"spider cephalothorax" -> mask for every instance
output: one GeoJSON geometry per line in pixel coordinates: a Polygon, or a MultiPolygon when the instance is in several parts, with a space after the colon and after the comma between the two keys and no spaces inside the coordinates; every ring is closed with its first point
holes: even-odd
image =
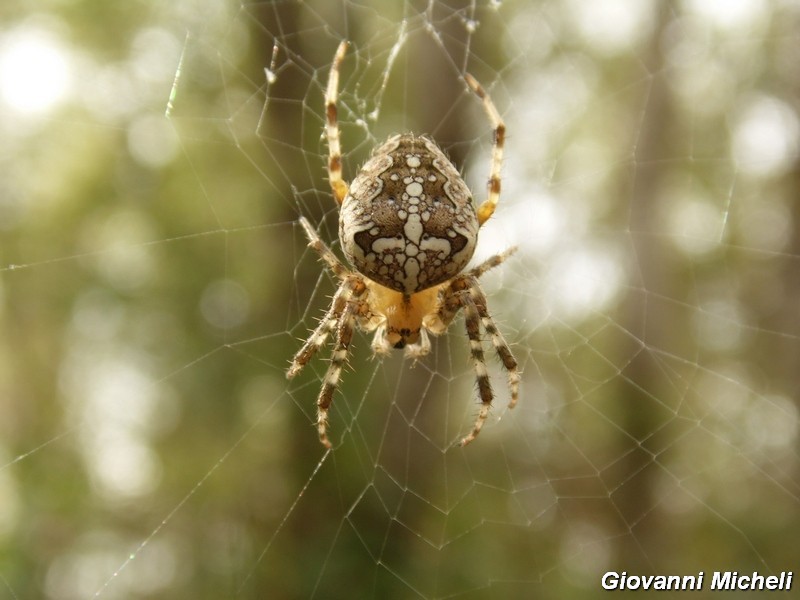
{"type": "Polygon", "coordinates": [[[406,133],[393,136],[379,146],[349,186],[343,181],[337,111],[338,75],[348,43],[342,41],[336,53],[326,89],[326,133],[329,149],[328,171],[334,198],[340,204],[339,235],[343,250],[356,271],[346,268],[323,242],[305,217],[300,220],[311,244],[341,282],[326,315],[295,356],[286,376],[295,376],[333,332],[337,340],[318,400],[317,428],[321,442],[328,448],[327,415],[356,326],[366,332],[375,332],[372,344],[374,353],[386,354],[392,348],[405,348],[406,355],[418,358],[430,352],[429,334],[442,335],[462,308],[482,406],[471,432],[461,440],[462,446],[475,439],[487,418],[493,395],[482,348],[481,327],[486,331],[508,374],[511,399],[508,407],[516,405],[520,377],[514,357],[488,311],[486,298],[477,280],[483,273],[503,262],[515,249],[494,256],[472,269],[464,271],[475,250],[479,229],[494,212],[500,193],[500,171],[505,125],[487,94],[474,78],[466,74],[466,83],[481,99],[495,130],[488,197],[476,210],[470,192],[453,164],[430,138],[406,133]]]}

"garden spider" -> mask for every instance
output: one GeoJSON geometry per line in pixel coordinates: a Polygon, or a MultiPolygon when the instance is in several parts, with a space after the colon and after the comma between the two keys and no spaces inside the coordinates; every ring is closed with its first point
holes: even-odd
{"type": "Polygon", "coordinates": [[[286,377],[293,378],[322,346],[331,332],[335,337],[334,351],[317,400],[317,429],[322,445],[332,447],[327,433],[328,412],[348,353],[355,327],[374,334],[372,349],[375,354],[388,354],[392,348],[405,348],[406,355],[416,359],[428,354],[431,347],[428,334],[442,335],[462,307],[479,394],[482,405],[471,432],[460,441],[462,446],[476,439],[488,415],[493,396],[481,342],[481,326],[490,335],[495,350],[508,373],[511,409],[517,404],[520,376],[515,358],[488,311],[486,297],[477,280],[482,274],[506,260],[515,247],[493,257],[462,273],[474,252],[479,228],[492,216],[499,199],[505,125],[488,95],[471,75],[464,76],[468,85],[481,100],[495,132],[487,199],[475,210],[470,192],[453,164],[430,138],[409,133],[394,135],[377,148],[349,186],[342,178],[342,162],[337,112],[339,72],[348,44],[343,40],[336,51],[325,91],[326,117],[325,133],[329,149],[328,172],[333,195],[340,207],[339,236],[343,250],[355,271],[342,264],[303,216],[300,221],[312,247],[341,282],[324,317],[294,357],[286,377]]]}

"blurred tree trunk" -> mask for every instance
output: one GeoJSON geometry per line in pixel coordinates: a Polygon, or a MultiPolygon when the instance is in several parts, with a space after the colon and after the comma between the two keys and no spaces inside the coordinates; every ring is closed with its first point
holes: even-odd
{"type": "Polygon", "coordinates": [[[636,147],[632,203],[629,225],[632,245],[641,280],[633,282],[634,291],[623,308],[623,325],[634,337],[630,343],[638,347],[624,350],[635,357],[624,370],[619,380],[623,419],[620,448],[626,453],[615,470],[621,477],[610,485],[613,503],[633,536],[621,551],[618,560],[630,571],[647,567],[648,556],[642,554],[642,548],[657,548],[650,542],[660,535],[653,510],[660,500],[654,496],[656,478],[661,473],[646,442],[660,427],[658,406],[655,399],[664,399],[668,393],[663,384],[664,375],[648,348],[672,348],[676,328],[685,325],[664,318],[664,312],[653,310],[653,295],[663,294],[671,298],[683,297],[682,283],[676,275],[681,271],[677,259],[661,236],[650,234],[664,230],[658,219],[664,213],[659,205],[661,188],[666,172],[664,153],[674,146],[670,133],[675,130],[676,109],[666,84],[661,45],[662,34],[672,17],[669,3],[658,3],[652,37],[641,55],[647,69],[653,76],[644,117],[636,147]],[[641,442],[631,452],[631,439],[641,442]]]}

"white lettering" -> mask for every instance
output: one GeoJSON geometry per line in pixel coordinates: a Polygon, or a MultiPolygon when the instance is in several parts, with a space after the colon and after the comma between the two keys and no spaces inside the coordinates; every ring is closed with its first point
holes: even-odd
{"type": "MultiPolygon", "coordinates": [[[[602,588],[609,590],[641,590],[691,590],[702,589],[704,572],[700,572],[696,575],[630,575],[625,572],[606,572],[601,579],[602,588]]],[[[729,585],[731,576],[729,572],[727,575],[717,574],[717,585],[729,585]]],[[[734,578],[733,582],[734,586],[736,582],[734,578]]]]}
{"type": "Polygon", "coordinates": [[[619,582],[619,574],[615,572],[606,572],[603,576],[601,582],[602,587],[607,590],[613,590],[617,589],[619,582]]]}
{"type": "Polygon", "coordinates": [[[731,582],[732,576],[735,580],[735,576],[731,572],[714,572],[711,588],[712,590],[719,589],[730,589],[731,582]]]}
{"type": "Polygon", "coordinates": [[[765,576],[761,575],[756,572],[754,572],[752,576],[751,583],[749,589],[754,589],[763,590],[765,582],[765,576]]]}
{"type": "MultiPolygon", "coordinates": [[[[680,581],[680,576],[668,576],[670,577],[658,576],[654,589],[658,590],[673,589],[672,586],[674,582],[678,586],[680,581]]],[[[680,589],[676,587],[675,589],[680,589]]]]}
{"type": "MultiPolygon", "coordinates": [[[[630,575],[626,572],[620,572],[608,571],[602,576],[601,583],[604,590],[703,590],[704,572],[700,572],[696,575],[630,575]]],[[[790,570],[782,572],[778,575],[763,575],[756,571],[746,574],[741,574],[736,571],[714,571],[712,577],[711,590],[791,590],[793,574],[790,570]]]]}

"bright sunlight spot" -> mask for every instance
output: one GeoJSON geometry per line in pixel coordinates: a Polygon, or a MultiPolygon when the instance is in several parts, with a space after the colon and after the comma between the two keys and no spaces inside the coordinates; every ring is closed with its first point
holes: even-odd
{"type": "Polygon", "coordinates": [[[724,29],[736,29],[741,28],[752,29],[758,24],[758,20],[766,14],[767,4],[761,0],[685,0],[684,4],[688,10],[724,29]]]}
{"type": "Polygon", "coordinates": [[[64,47],[49,34],[38,31],[26,31],[11,34],[0,47],[0,96],[5,104],[17,111],[25,113],[42,113],[52,108],[64,99],[69,89],[71,76],[69,63],[64,47]]]}
{"type": "Polygon", "coordinates": [[[601,3],[572,2],[570,14],[586,42],[599,51],[609,55],[624,51],[648,35],[652,27],[652,3],[639,0],[607,0],[601,3]]]}

